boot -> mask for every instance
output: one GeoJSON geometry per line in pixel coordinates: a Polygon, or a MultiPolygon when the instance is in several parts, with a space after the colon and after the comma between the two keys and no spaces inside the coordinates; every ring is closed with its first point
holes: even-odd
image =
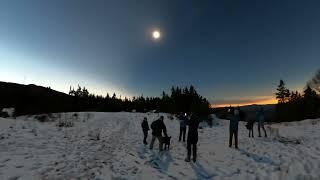
{"type": "Polygon", "coordinates": [[[190,162],[190,157],[187,157],[185,160],[185,162],[190,162]]]}

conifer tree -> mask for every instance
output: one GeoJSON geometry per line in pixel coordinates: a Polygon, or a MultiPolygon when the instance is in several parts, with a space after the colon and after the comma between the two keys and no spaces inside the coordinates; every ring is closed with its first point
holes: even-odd
{"type": "Polygon", "coordinates": [[[304,117],[307,118],[315,118],[317,117],[317,113],[319,106],[319,98],[316,92],[309,86],[308,85],[304,91],[304,108],[304,117]]]}
{"type": "Polygon", "coordinates": [[[311,87],[313,89],[319,93],[320,93],[320,70],[318,70],[313,77],[308,83],[307,85],[311,87]]]}
{"type": "Polygon", "coordinates": [[[290,93],[289,88],[288,90],[285,86],[285,82],[282,80],[280,80],[280,82],[278,86],[276,94],[276,98],[278,99],[278,103],[282,104],[288,102],[288,101],[290,97],[290,93]]]}

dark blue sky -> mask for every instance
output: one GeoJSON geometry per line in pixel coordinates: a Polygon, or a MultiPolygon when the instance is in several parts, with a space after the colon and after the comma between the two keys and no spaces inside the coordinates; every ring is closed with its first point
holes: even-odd
{"type": "Polygon", "coordinates": [[[173,85],[193,85],[214,104],[239,104],[271,100],[277,83],[282,77],[292,89],[302,89],[305,83],[320,66],[320,2],[315,0],[310,1],[292,0],[270,0],[242,1],[238,0],[206,1],[140,0],[142,1],[108,0],[57,0],[53,1],[33,0],[24,1],[2,0],[0,4],[0,80],[29,84],[33,83],[51,87],[66,92],[70,85],[86,85],[91,92],[102,94],[115,92],[128,96],[144,94],[146,96],[159,96],[163,90],[168,90],[173,85]],[[150,33],[156,28],[162,32],[162,38],[158,41],[152,40],[150,33]]]}

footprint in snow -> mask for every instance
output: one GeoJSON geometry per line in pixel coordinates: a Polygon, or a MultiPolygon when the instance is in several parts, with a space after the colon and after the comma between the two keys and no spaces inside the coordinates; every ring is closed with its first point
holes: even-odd
{"type": "Polygon", "coordinates": [[[140,164],[140,162],[136,161],[135,162],[136,164],[140,164]]]}
{"type": "Polygon", "coordinates": [[[175,180],[179,179],[171,175],[169,175],[167,176],[174,180],[175,180]]]}
{"type": "Polygon", "coordinates": [[[39,167],[31,167],[33,168],[28,169],[32,171],[33,170],[39,169],[39,167]]]}
{"type": "Polygon", "coordinates": [[[139,169],[136,167],[135,167],[132,172],[133,174],[137,174],[137,173],[139,169]]]}
{"type": "Polygon", "coordinates": [[[33,158],[33,155],[29,155],[25,157],[23,158],[25,159],[33,158]]]}
{"type": "Polygon", "coordinates": [[[18,180],[20,176],[13,176],[15,177],[11,177],[7,180],[18,180]]]}
{"type": "Polygon", "coordinates": [[[7,162],[11,160],[12,159],[8,158],[4,160],[3,163],[7,162]]]}

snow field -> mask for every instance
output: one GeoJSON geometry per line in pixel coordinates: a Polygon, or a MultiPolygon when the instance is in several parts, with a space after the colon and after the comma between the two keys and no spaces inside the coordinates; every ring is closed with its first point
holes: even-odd
{"type": "MultiPolygon", "coordinates": [[[[307,120],[299,122],[266,125],[268,136],[271,131],[271,137],[265,138],[258,138],[256,124],[254,128],[255,138],[250,138],[243,122],[239,123],[239,150],[228,147],[229,134],[228,129],[229,121],[215,118],[212,129],[203,124],[203,128],[199,130],[198,159],[197,163],[188,163],[184,162],[186,155],[186,143],[178,142],[179,128],[178,120],[169,120],[166,114],[146,113],[89,113],[84,112],[75,117],[73,113],[54,114],[51,122],[40,122],[33,116],[25,116],[14,119],[0,119],[0,179],[280,179],[320,179],[320,120],[307,120]],[[172,135],[171,150],[159,153],[157,140],[153,151],[142,144],[143,135],[140,124],[144,116],[148,118],[149,125],[161,115],[164,115],[169,137],[172,135]],[[59,119],[72,121],[75,127],[56,127],[59,119]]],[[[151,139],[151,132],[149,132],[148,143],[151,139]]]]}

